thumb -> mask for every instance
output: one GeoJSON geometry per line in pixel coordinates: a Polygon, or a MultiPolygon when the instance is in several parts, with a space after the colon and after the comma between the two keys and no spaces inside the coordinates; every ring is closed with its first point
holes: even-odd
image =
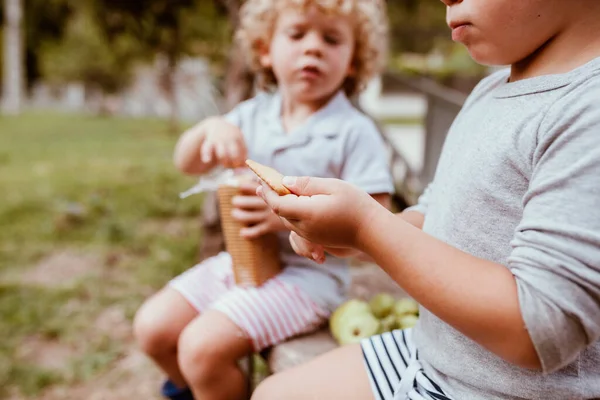
{"type": "Polygon", "coordinates": [[[331,179],[312,177],[299,177],[285,176],[282,181],[283,185],[287,187],[292,193],[301,196],[310,196],[320,194],[331,194],[332,187],[333,183],[331,179]]]}

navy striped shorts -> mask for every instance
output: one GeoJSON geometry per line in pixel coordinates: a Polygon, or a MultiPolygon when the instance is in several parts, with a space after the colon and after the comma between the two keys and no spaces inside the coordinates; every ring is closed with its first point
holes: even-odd
{"type": "Polygon", "coordinates": [[[426,375],[418,358],[418,353],[412,340],[412,329],[397,330],[361,340],[361,347],[369,378],[376,400],[453,400],[442,389],[439,385],[426,375]]]}

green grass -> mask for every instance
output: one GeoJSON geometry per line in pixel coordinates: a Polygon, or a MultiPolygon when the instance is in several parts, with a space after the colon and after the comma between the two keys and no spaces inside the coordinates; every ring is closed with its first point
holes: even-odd
{"type": "Polygon", "coordinates": [[[171,159],[176,137],[168,134],[166,122],[157,120],[110,119],[75,115],[29,114],[19,117],[0,117],[0,187],[4,188],[0,201],[0,365],[0,398],[10,389],[33,397],[49,385],[91,378],[121,355],[125,344],[93,330],[93,322],[107,306],[119,305],[130,319],[144,297],[193,263],[200,238],[197,220],[201,205],[201,196],[180,200],[178,194],[193,184],[195,179],[183,176],[174,169],[171,159]],[[102,261],[90,273],[64,285],[35,285],[20,277],[46,257],[64,249],[97,256],[102,261]],[[19,357],[19,345],[33,336],[68,344],[75,349],[66,369],[48,370],[19,357]],[[163,231],[162,226],[174,219],[182,225],[183,234],[173,235],[163,231]],[[144,229],[151,223],[154,229],[144,229]]]}

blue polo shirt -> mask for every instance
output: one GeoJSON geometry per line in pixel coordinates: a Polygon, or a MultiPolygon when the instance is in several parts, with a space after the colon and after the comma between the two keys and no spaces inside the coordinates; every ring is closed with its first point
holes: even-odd
{"type": "MultiPolygon", "coordinates": [[[[248,157],[262,164],[270,166],[287,176],[309,176],[341,179],[351,183],[371,194],[393,193],[394,187],[386,155],[386,148],[374,122],[353,106],[343,91],[339,91],[326,105],[307,119],[305,123],[290,132],[285,131],[281,118],[282,101],[280,93],[260,93],[255,97],[240,104],[224,117],[242,130],[248,150],[248,157]]],[[[347,261],[329,256],[325,264],[319,265],[294,253],[289,242],[289,232],[281,232],[279,236],[282,260],[285,267],[280,277],[308,293],[316,303],[330,312],[344,300],[350,281],[347,261]]]]}

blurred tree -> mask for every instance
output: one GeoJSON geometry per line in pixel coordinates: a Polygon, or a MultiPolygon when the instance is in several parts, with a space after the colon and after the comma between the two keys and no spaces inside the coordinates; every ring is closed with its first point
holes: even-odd
{"type": "Polygon", "coordinates": [[[25,32],[25,56],[27,81],[29,85],[34,84],[42,75],[40,59],[42,54],[41,49],[46,43],[61,40],[70,19],[76,7],[84,2],[71,0],[23,0],[25,12],[24,14],[25,32]]]}
{"type": "Polygon", "coordinates": [[[430,52],[441,39],[451,41],[445,19],[445,6],[438,0],[388,0],[387,2],[390,24],[391,46],[390,50],[392,55],[404,52],[425,53],[430,52]]]}
{"type": "MultiPolygon", "coordinates": [[[[22,16],[24,25],[23,29],[23,33],[25,68],[25,81],[28,86],[32,85],[40,76],[39,60],[40,48],[43,43],[54,40],[59,40],[62,36],[64,29],[71,14],[73,6],[80,3],[71,0],[22,0],[24,12],[22,16]]],[[[0,6],[0,20],[4,20],[4,10],[0,6]]]]}
{"type": "Polygon", "coordinates": [[[225,10],[216,6],[215,1],[199,0],[95,0],[94,4],[95,14],[108,38],[112,42],[124,35],[132,36],[137,42],[139,54],[148,60],[152,60],[158,55],[162,62],[161,86],[171,105],[171,126],[173,131],[177,133],[177,106],[174,85],[174,76],[179,59],[186,55],[207,57],[217,67],[223,63],[230,39],[230,27],[226,20],[225,10]]]}
{"type": "Polygon", "coordinates": [[[24,67],[23,44],[22,31],[23,9],[23,4],[21,0],[4,0],[4,5],[3,54],[3,110],[8,114],[19,114],[23,105],[24,95],[24,67]]]}
{"type": "Polygon", "coordinates": [[[39,68],[44,77],[51,82],[63,83],[74,82],[82,82],[88,91],[101,97],[107,93],[113,93],[124,87],[129,81],[131,76],[131,66],[138,55],[137,42],[130,36],[123,34],[110,41],[107,36],[102,30],[88,7],[82,2],[72,14],[67,23],[61,40],[48,40],[40,44],[38,54],[39,68]]]}

